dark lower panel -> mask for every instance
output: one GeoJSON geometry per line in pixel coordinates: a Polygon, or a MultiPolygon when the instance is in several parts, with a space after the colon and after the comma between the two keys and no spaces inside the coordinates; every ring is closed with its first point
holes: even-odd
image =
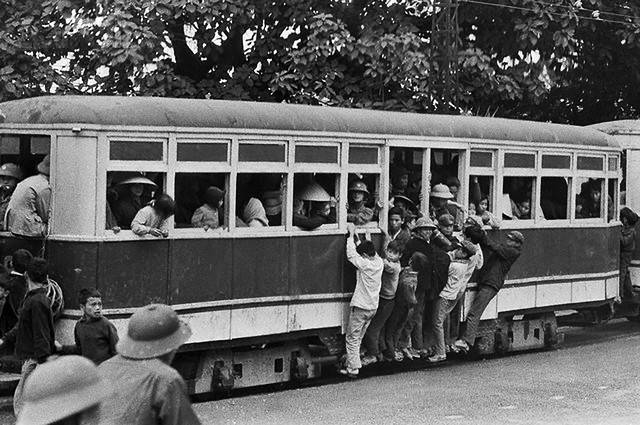
{"type": "Polygon", "coordinates": [[[252,239],[246,238],[233,240],[233,298],[249,298],[275,296],[288,294],[289,288],[289,238],[283,237],[261,238],[252,239]]]}
{"type": "MultiPolygon", "coordinates": [[[[231,299],[232,293],[233,268],[234,264],[232,253],[233,240],[227,239],[217,239],[187,240],[172,240],[170,245],[171,257],[171,262],[169,286],[169,301],[173,304],[178,304],[231,299]]],[[[251,259],[245,257],[244,261],[247,265],[251,259]]]]}
{"type": "Polygon", "coordinates": [[[98,285],[105,299],[104,303],[107,308],[116,308],[137,307],[152,303],[167,303],[167,297],[169,270],[169,240],[142,240],[140,241],[131,241],[100,243],[98,255],[98,285]]]}
{"type": "MultiPolygon", "coordinates": [[[[76,302],[77,296],[80,290],[87,287],[98,287],[98,273],[97,269],[99,244],[94,242],[70,242],[52,241],[48,243],[47,256],[50,263],[51,277],[58,282],[62,289],[66,307],[75,309],[79,308],[76,302]]],[[[112,302],[118,303],[120,299],[108,299],[103,292],[105,308],[110,308],[112,302]]],[[[105,288],[98,288],[104,292],[105,288]]]]}
{"type": "Polygon", "coordinates": [[[342,269],[335,264],[340,264],[345,255],[345,247],[343,239],[332,235],[321,236],[297,237],[290,239],[291,253],[290,268],[291,272],[290,291],[291,295],[300,295],[324,293],[342,293],[342,269]]]}

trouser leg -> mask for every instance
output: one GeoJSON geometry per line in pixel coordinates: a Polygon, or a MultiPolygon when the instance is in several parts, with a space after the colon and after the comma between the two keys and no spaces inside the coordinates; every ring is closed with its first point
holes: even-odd
{"type": "Polygon", "coordinates": [[[488,304],[495,296],[497,292],[494,288],[487,286],[480,286],[479,290],[474,300],[467,316],[465,331],[462,337],[470,346],[474,345],[478,326],[482,315],[488,304]]]}
{"type": "Polygon", "coordinates": [[[621,252],[620,259],[619,295],[622,297],[625,296],[634,296],[633,287],[630,277],[629,268],[632,258],[632,252],[621,252]]]}
{"type": "Polygon", "coordinates": [[[388,300],[380,297],[378,308],[364,336],[363,343],[368,354],[377,356],[380,352],[379,345],[379,340],[380,334],[392,311],[393,310],[394,300],[388,300]]]}
{"type": "Polygon", "coordinates": [[[405,348],[412,346],[417,349],[422,349],[422,317],[424,309],[424,294],[417,296],[417,303],[413,308],[402,330],[399,345],[400,347],[405,348]]]}
{"type": "Polygon", "coordinates": [[[376,310],[366,310],[356,307],[352,307],[350,312],[349,321],[345,338],[345,342],[347,355],[346,360],[346,367],[350,369],[360,369],[362,365],[360,359],[360,346],[365,333],[370,323],[376,312],[376,310]]]}
{"type": "Polygon", "coordinates": [[[435,304],[435,310],[436,312],[434,320],[434,340],[435,355],[442,356],[446,355],[445,344],[445,334],[444,325],[449,314],[457,304],[457,300],[448,300],[440,297],[435,304]]]}

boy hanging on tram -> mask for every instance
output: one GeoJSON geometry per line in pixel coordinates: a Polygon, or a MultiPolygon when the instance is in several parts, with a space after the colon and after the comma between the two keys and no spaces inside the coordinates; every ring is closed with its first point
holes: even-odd
{"type": "MultiPolygon", "coordinates": [[[[626,299],[633,299],[635,295],[629,272],[629,268],[636,246],[636,236],[635,226],[638,220],[638,215],[629,208],[625,207],[620,212],[620,220],[622,224],[620,239],[620,266],[619,289],[619,297],[626,299]]],[[[616,301],[620,301],[618,298],[616,301]]]]}

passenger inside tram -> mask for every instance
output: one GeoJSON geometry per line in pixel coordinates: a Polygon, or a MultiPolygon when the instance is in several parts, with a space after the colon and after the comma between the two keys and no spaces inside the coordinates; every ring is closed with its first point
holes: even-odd
{"type": "Polygon", "coordinates": [[[0,168],[0,230],[7,230],[5,228],[4,219],[9,202],[18,182],[22,179],[22,171],[18,165],[11,163],[4,163],[0,168]]]}
{"type": "Polygon", "coordinates": [[[374,217],[374,210],[366,205],[370,198],[370,193],[365,182],[359,179],[352,182],[349,187],[349,197],[347,217],[347,222],[351,222],[357,225],[361,225],[366,224],[372,221],[374,217]]]}
{"type": "Polygon", "coordinates": [[[506,220],[531,219],[530,209],[532,196],[533,178],[527,177],[504,177],[503,184],[503,193],[502,218],[506,220]],[[530,213],[523,215],[518,205],[525,203],[522,210],[526,212],[526,203],[528,203],[530,213]]]}
{"type": "Polygon", "coordinates": [[[171,225],[170,217],[174,215],[175,211],[175,203],[172,197],[165,193],[162,194],[138,211],[131,223],[131,229],[133,233],[139,236],[152,235],[150,236],[167,238],[171,225]]]}
{"type": "Polygon", "coordinates": [[[242,173],[237,175],[236,211],[238,216],[236,222],[236,227],[250,227],[257,228],[282,225],[281,220],[281,202],[285,195],[286,179],[279,173],[242,173]],[[260,200],[265,200],[272,216],[272,221],[267,215],[267,210],[264,203],[260,200]]]}
{"type": "Polygon", "coordinates": [[[294,200],[294,209],[293,224],[306,230],[312,230],[324,224],[336,223],[336,213],[335,208],[332,204],[334,198],[328,191],[335,192],[335,176],[328,174],[317,174],[313,175],[309,174],[297,174],[294,183],[294,190],[296,194],[294,200]],[[298,187],[302,187],[298,193],[297,189],[298,187]]]}
{"type": "Polygon", "coordinates": [[[153,197],[154,193],[158,186],[154,181],[140,173],[135,173],[134,175],[128,174],[121,177],[125,177],[117,183],[116,188],[118,196],[116,201],[112,208],[113,213],[116,219],[118,226],[123,229],[130,229],[132,222],[139,210],[143,208],[153,197]]]}
{"type": "Polygon", "coordinates": [[[210,186],[205,192],[203,205],[196,209],[191,219],[191,223],[193,227],[205,228],[205,230],[212,229],[216,229],[220,227],[219,212],[224,203],[224,191],[214,186],[210,186]]]}

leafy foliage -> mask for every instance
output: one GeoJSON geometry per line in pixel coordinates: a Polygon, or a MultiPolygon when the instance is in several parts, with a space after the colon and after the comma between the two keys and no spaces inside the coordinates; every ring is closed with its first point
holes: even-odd
{"type": "MultiPolygon", "coordinates": [[[[433,2],[428,0],[216,0],[0,0],[0,100],[54,93],[107,94],[238,99],[418,111],[430,111],[438,100],[434,85],[439,66],[430,43],[433,2]]],[[[640,9],[636,2],[621,0],[495,0],[489,2],[461,1],[458,10],[459,29],[458,74],[460,112],[581,124],[638,116],[640,107],[640,52],[639,47],[640,9]]]]}

